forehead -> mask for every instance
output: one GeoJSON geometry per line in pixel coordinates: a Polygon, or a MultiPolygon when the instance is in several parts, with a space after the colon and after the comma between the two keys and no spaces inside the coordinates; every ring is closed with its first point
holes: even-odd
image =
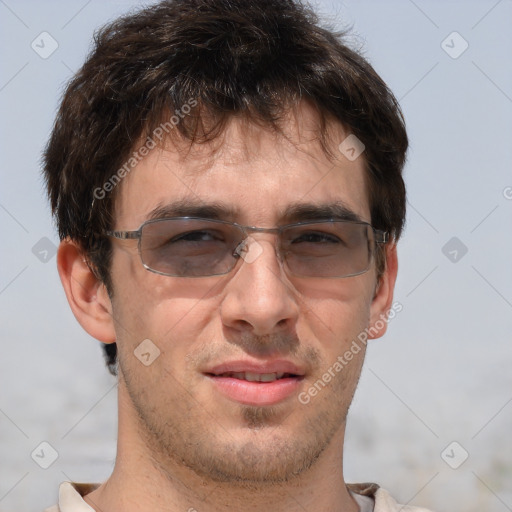
{"type": "Polygon", "coordinates": [[[335,212],[349,219],[370,221],[364,154],[351,161],[337,148],[350,134],[338,123],[331,122],[328,128],[328,137],[333,157],[327,155],[319,140],[319,120],[316,113],[306,103],[286,114],[281,124],[282,133],[277,133],[246,120],[232,118],[219,138],[209,143],[191,145],[175,138],[167,141],[165,147],[155,147],[129,172],[119,185],[115,205],[115,224],[118,229],[134,229],[151,217],[188,215],[221,218],[251,225],[270,226],[287,221],[302,220],[309,216],[313,219],[335,212]]]}

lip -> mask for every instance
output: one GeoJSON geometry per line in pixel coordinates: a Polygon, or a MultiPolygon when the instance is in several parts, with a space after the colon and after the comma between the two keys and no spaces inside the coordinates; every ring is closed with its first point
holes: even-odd
{"type": "Polygon", "coordinates": [[[277,404],[298,393],[304,376],[304,371],[290,361],[280,360],[261,362],[242,360],[222,363],[202,372],[212,383],[216,390],[229,399],[242,404],[256,406],[268,406],[277,404]],[[221,374],[230,372],[239,373],[244,372],[261,373],[281,373],[293,374],[293,376],[286,377],[270,382],[251,382],[228,376],[221,376],[221,374]]]}
{"type": "Polygon", "coordinates": [[[291,361],[283,360],[276,360],[263,362],[251,360],[236,360],[234,361],[225,362],[205,370],[203,373],[217,375],[230,372],[250,372],[263,374],[266,373],[276,373],[280,372],[284,373],[288,373],[300,376],[304,376],[305,372],[291,361]]]}

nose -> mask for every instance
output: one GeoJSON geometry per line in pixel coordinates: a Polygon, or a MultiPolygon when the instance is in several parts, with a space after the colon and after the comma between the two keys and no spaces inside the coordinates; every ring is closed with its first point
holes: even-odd
{"type": "Polygon", "coordinates": [[[270,235],[253,234],[246,241],[245,249],[240,253],[242,261],[237,263],[234,272],[225,289],[225,295],[220,308],[221,317],[224,325],[242,331],[249,331],[254,335],[265,335],[290,330],[296,322],[298,315],[298,305],[294,289],[284,273],[283,268],[277,256],[274,237],[270,235]]]}

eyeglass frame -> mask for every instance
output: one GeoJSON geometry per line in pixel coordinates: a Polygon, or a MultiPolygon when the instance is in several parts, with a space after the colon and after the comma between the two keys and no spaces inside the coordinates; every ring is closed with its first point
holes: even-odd
{"type": "MultiPolygon", "coordinates": [[[[345,276],[333,276],[311,277],[314,278],[322,278],[341,279],[349,277],[354,277],[366,273],[370,268],[377,244],[385,244],[389,242],[389,233],[385,231],[374,228],[370,223],[363,221],[339,219],[331,218],[327,219],[306,221],[288,224],[272,228],[267,228],[242,225],[238,223],[219,219],[189,216],[180,216],[178,217],[165,217],[147,220],[141,224],[137,230],[106,230],[102,232],[106,235],[121,240],[138,240],[138,251],[141,262],[144,268],[149,271],[157,274],[169,277],[183,277],[188,278],[211,277],[225,275],[229,274],[236,266],[237,259],[242,257],[237,251],[240,246],[250,237],[249,232],[275,233],[279,236],[283,230],[288,228],[312,224],[317,224],[333,222],[352,224],[365,225],[373,230],[374,238],[374,245],[368,267],[363,271],[345,276]],[[165,273],[151,268],[145,263],[142,257],[141,241],[143,228],[147,225],[168,220],[193,220],[213,222],[234,226],[242,231],[244,237],[236,247],[232,255],[235,260],[234,264],[227,272],[202,276],[182,276],[165,273]]],[[[277,255],[280,260],[285,259],[281,253],[280,248],[276,245],[277,255]]]]}

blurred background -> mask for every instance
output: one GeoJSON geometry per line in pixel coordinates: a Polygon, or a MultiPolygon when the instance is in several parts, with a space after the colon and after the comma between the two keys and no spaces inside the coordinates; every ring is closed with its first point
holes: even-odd
{"type": "MultiPolygon", "coordinates": [[[[345,475],[348,482],[375,481],[403,503],[421,504],[436,511],[495,512],[512,511],[512,143],[512,0],[435,0],[346,1],[324,0],[313,3],[329,22],[341,28],[351,26],[350,44],[363,52],[399,99],[406,118],[411,144],[405,175],[408,192],[407,228],[399,245],[400,268],[395,298],[404,307],[390,323],[386,337],[370,342],[365,367],[350,415],[346,440],[345,475]]],[[[1,147],[0,218],[1,231],[0,302],[0,512],[39,511],[57,502],[58,483],[65,480],[99,482],[109,477],[116,454],[116,382],[105,369],[99,343],[83,332],[69,309],[56,270],[56,237],[40,174],[40,159],[65,84],[82,63],[89,50],[93,31],[106,22],[143,4],[135,1],[89,0],[0,0],[0,75],[1,147]]]]}

